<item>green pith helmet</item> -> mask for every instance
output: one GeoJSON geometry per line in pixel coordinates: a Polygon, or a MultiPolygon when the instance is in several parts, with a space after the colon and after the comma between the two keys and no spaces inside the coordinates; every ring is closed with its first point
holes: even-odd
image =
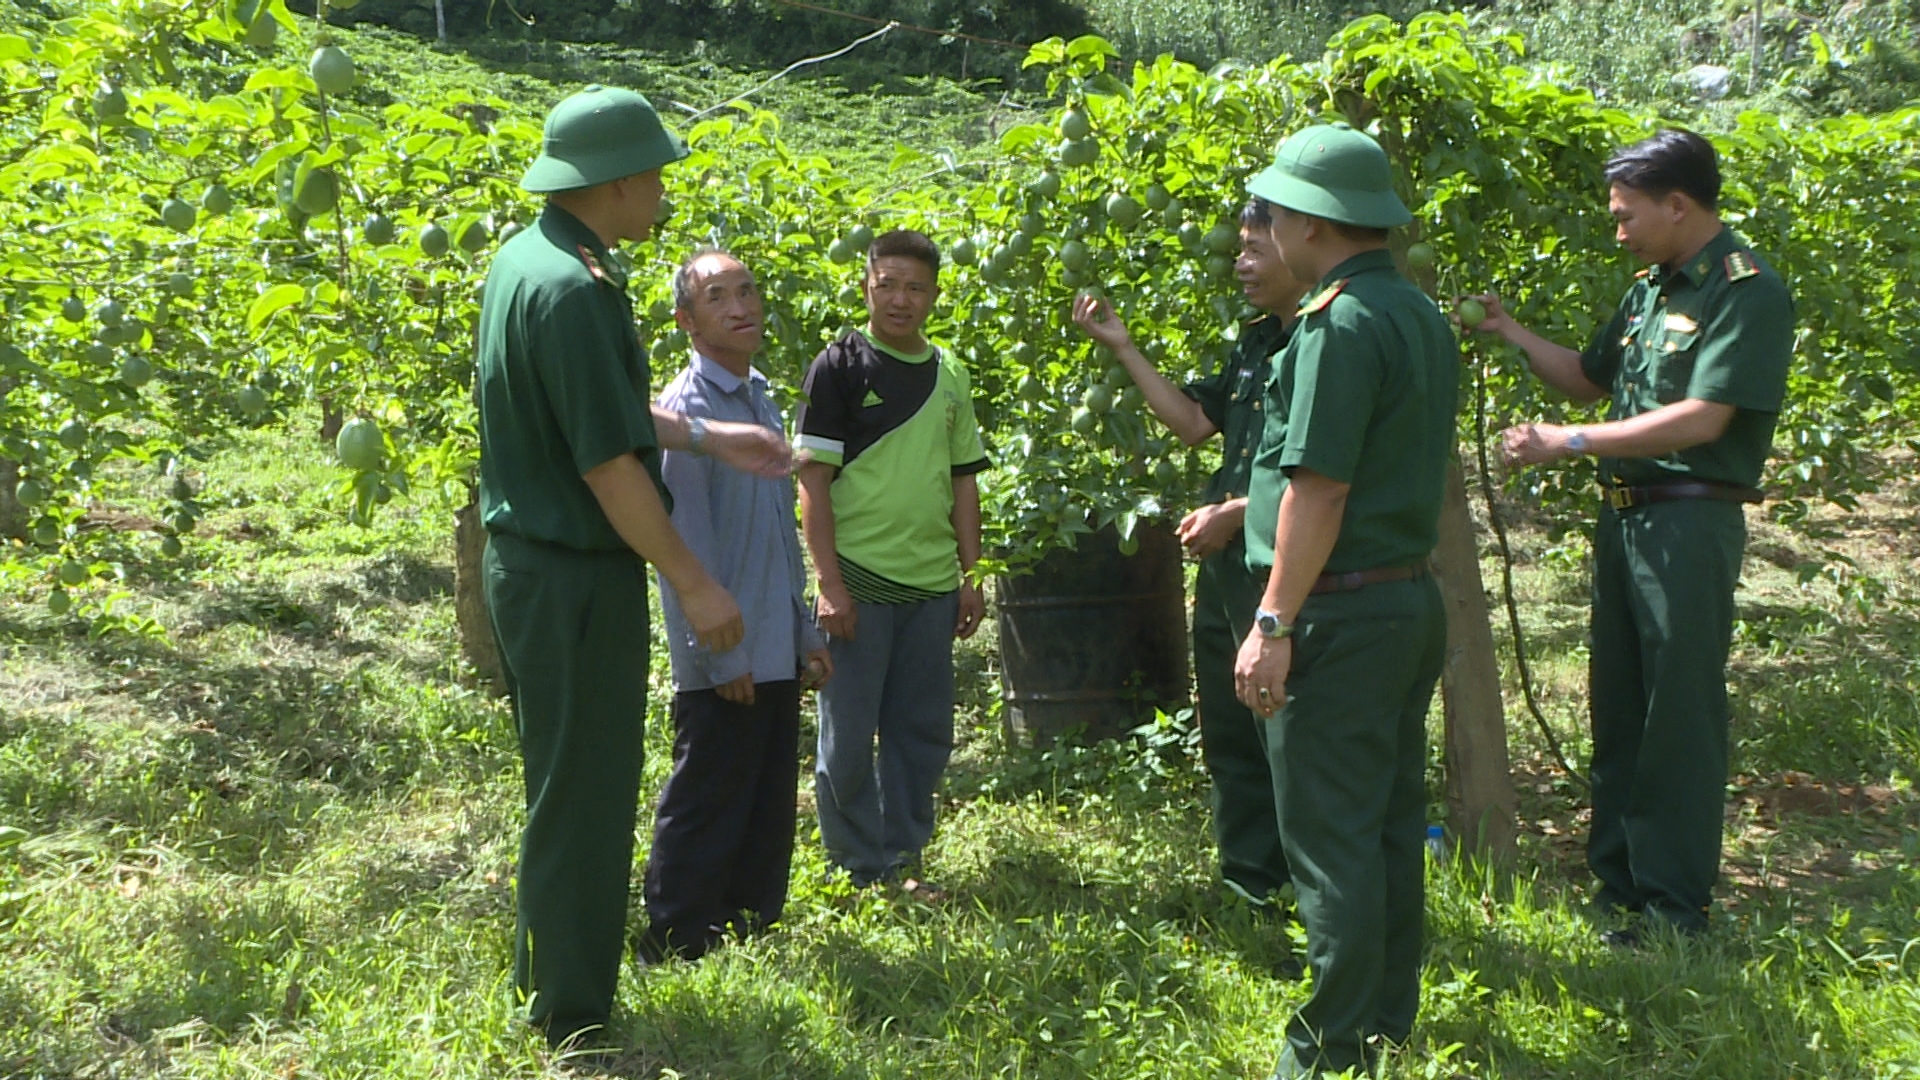
{"type": "Polygon", "coordinates": [[[594,85],[573,94],[556,105],[545,120],[543,151],[523,176],[520,186],[531,192],[547,193],[588,187],[653,170],[686,157],[689,152],[684,141],[666,129],[650,102],[643,96],[630,90],[594,85]]]}
{"type": "Polygon", "coordinates": [[[1384,151],[1373,138],[1345,123],[1308,127],[1287,138],[1278,149],[1274,163],[1248,183],[1249,193],[1292,211],[1360,227],[1390,228],[1408,224],[1412,215],[1393,190],[1391,166],[1384,151]]]}

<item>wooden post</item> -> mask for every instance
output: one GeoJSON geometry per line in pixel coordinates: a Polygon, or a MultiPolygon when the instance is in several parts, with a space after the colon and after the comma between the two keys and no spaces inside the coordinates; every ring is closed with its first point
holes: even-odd
{"type": "MultiPolygon", "coordinates": [[[[1448,827],[1459,844],[1503,862],[1513,854],[1517,803],[1511,780],[1501,682],[1473,522],[1458,458],[1450,461],[1433,564],[1447,612],[1447,649],[1442,686],[1448,827]]],[[[1380,127],[1380,140],[1394,166],[1396,188],[1411,207],[1421,202],[1409,176],[1401,124],[1390,119],[1380,127]]],[[[1409,228],[1395,231],[1391,244],[1397,266],[1444,307],[1450,299],[1439,297],[1437,275],[1432,268],[1409,272],[1405,250],[1421,238],[1418,218],[1409,228]]],[[[1362,128],[1379,112],[1371,101],[1353,90],[1335,92],[1340,109],[1356,128],[1362,128]]]]}
{"type": "Polygon", "coordinates": [[[455,615],[462,649],[482,687],[496,697],[507,693],[504,666],[490,620],[482,579],[482,562],[487,543],[487,535],[481,522],[477,498],[455,513],[455,615]]]}
{"type": "Polygon", "coordinates": [[[1450,463],[1433,564],[1447,612],[1447,647],[1443,681],[1445,792],[1449,829],[1460,844],[1503,861],[1512,856],[1515,834],[1516,796],[1511,782],[1502,692],[1488,605],[1480,571],[1474,524],[1470,513],[1462,468],[1457,459],[1450,463]]]}
{"type": "Polygon", "coordinates": [[[15,492],[19,482],[20,464],[10,459],[0,459],[0,536],[18,539],[27,536],[29,512],[15,499],[15,492]]]}

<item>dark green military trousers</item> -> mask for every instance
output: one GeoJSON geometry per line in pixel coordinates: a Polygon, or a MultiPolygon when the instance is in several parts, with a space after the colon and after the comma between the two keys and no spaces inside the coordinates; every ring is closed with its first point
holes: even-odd
{"type": "Polygon", "coordinates": [[[1745,543],[1744,511],[1735,503],[1687,498],[1621,511],[1603,509],[1596,530],[1591,634],[1592,820],[1587,859],[1601,883],[1600,902],[1664,919],[1683,931],[1703,930],[1719,869],[1728,761],[1728,721],[1725,673],[1734,613],[1733,600],[1745,543]]]}
{"type": "Polygon", "coordinates": [[[1203,559],[1198,570],[1193,628],[1193,650],[1203,757],[1212,780],[1211,809],[1222,874],[1228,886],[1260,902],[1291,881],[1280,839],[1266,727],[1236,696],[1233,671],[1238,651],[1251,626],[1266,578],[1246,567],[1244,543],[1237,537],[1227,548],[1203,559]]]}
{"type": "Polygon", "coordinates": [[[494,629],[501,647],[524,764],[527,811],[518,864],[515,971],[518,987],[532,995],[528,1018],[557,1044],[578,1031],[607,1023],[623,959],[643,743],[649,645],[649,619],[644,564],[630,552],[585,553],[495,534],[484,559],[484,584],[494,629]]]}
{"type": "Polygon", "coordinates": [[[1417,1010],[1424,912],[1426,714],[1445,659],[1445,611],[1434,579],[1425,577],[1310,597],[1298,615],[1286,706],[1267,725],[1282,836],[1307,934],[1312,993],[1286,1026],[1286,1042],[1274,1075],[1285,1078],[1370,1066],[1376,1037],[1398,1043],[1409,1038],[1417,1010]]]}

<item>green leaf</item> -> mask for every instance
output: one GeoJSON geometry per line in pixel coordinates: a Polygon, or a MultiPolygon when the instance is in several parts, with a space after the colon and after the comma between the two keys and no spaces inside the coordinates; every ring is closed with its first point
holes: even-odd
{"type": "Polygon", "coordinates": [[[257,331],[262,324],[278,312],[305,299],[307,293],[299,284],[283,283],[266,291],[251,304],[247,312],[246,323],[249,331],[257,331]]]}
{"type": "Polygon", "coordinates": [[[1095,55],[1118,59],[1120,52],[1103,38],[1096,35],[1083,35],[1065,47],[1065,58],[1070,60],[1095,55]]]}
{"type": "Polygon", "coordinates": [[[1061,38],[1054,37],[1037,42],[1030,46],[1028,53],[1022,64],[1023,69],[1038,66],[1050,66],[1059,64],[1067,58],[1066,48],[1061,38]]]}

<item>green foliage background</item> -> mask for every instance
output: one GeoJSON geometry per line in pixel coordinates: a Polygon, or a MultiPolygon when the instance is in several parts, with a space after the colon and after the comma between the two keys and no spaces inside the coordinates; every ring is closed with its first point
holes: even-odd
{"type": "MultiPolygon", "coordinates": [[[[669,271],[695,245],[731,246],[757,271],[769,300],[768,369],[790,387],[818,349],[858,317],[857,265],[836,265],[831,242],[859,225],[922,227],[956,255],[932,329],[974,372],[982,424],[1007,469],[988,486],[994,549],[1016,564],[1088,530],[1174,514],[1188,503],[1211,462],[1144,427],[1133,407],[1073,423],[1111,366],[1066,320],[1073,293],[1103,288],[1170,374],[1194,375],[1214,365],[1245,317],[1230,280],[1233,222],[1245,179],[1290,129],[1341,117],[1379,132],[1418,220],[1401,239],[1426,238],[1442,255],[1437,294],[1496,289],[1523,318],[1565,341],[1584,342],[1634,269],[1616,253],[1598,194],[1605,156],[1655,123],[1522,68],[1523,39],[1486,33],[1469,16],[1423,14],[1404,25],[1373,15],[1341,29],[1320,59],[1199,69],[1169,56],[1125,69],[1113,45],[1097,37],[1042,41],[1025,60],[1053,99],[1089,117],[1090,139],[1062,139],[1056,112],[1015,112],[986,132],[950,127],[948,146],[894,143],[880,169],[850,167],[828,152],[800,151],[776,114],[724,101],[691,112],[692,157],[669,176],[674,209],[654,241],[632,250],[644,332],[663,368],[686,347],[669,317],[669,271]],[[1108,209],[1160,198],[1172,201],[1132,220],[1108,209]],[[1084,267],[1060,260],[1069,245],[1087,252],[1084,267]]],[[[48,498],[11,573],[90,578],[101,571],[83,523],[93,474],[106,462],[131,458],[177,477],[197,441],[312,400],[334,415],[369,417],[386,427],[389,451],[376,467],[341,477],[340,495],[357,520],[411,484],[468,485],[475,456],[469,334],[491,245],[539,209],[513,182],[539,137],[539,112],[525,101],[420,82],[333,98],[318,93],[298,58],[327,31],[286,11],[126,1],[47,25],[41,36],[0,35],[8,97],[0,98],[0,125],[13,149],[0,170],[0,205],[21,228],[4,255],[9,378],[0,448],[48,498]],[[220,184],[235,206],[169,229],[156,211],[169,197],[198,202],[220,184]],[[340,204],[309,214],[294,204],[300,177],[319,169],[339,175],[340,204]],[[152,363],[153,387],[129,387],[117,373],[128,356],[152,363]],[[433,256],[413,238],[434,228],[463,243],[433,256]],[[124,325],[67,316],[79,308],[124,307],[124,325]],[[268,24],[291,40],[268,48],[242,42],[268,24]],[[370,241],[376,216],[397,235],[370,241]]],[[[1773,476],[1780,516],[1806,518],[1811,499],[1847,502],[1879,481],[1873,452],[1910,438],[1917,360],[1907,328],[1917,323],[1916,111],[1805,122],[1748,111],[1723,133],[1730,219],[1789,276],[1799,295],[1801,342],[1773,476]]],[[[1561,415],[1514,357],[1476,343],[1495,418],[1561,415]]],[[[1563,527],[1584,515],[1591,476],[1573,468],[1523,477],[1563,527]]],[[[189,482],[162,534],[190,532],[197,509],[189,482]]]]}

